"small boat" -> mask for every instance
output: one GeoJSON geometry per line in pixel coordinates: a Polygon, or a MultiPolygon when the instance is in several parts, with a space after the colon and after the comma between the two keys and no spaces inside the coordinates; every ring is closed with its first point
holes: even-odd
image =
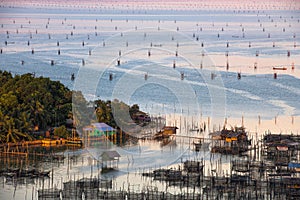
{"type": "Polygon", "coordinates": [[[273,67],[273,70],[287,70],[287,68],[285,67],[273,67]]]}
{"type": "Polygon", "coordinates": [[[278,146],[276,147],[278,151],[288,151],[288,146],[278,146]]]}

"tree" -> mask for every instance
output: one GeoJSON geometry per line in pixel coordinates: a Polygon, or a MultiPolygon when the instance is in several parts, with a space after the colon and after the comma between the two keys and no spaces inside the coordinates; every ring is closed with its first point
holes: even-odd
{"type": "Polygon", "coordinates": [[[44,131],[51,127],[64,124],[72,109],[72,92],[62,84],[57,81],[52,81],[48,78],[40,77],[36,77],[31,74],[15,75],[14,77],[11,73],[0,71],[0,139],[3,143],[7,141],[12,142],[31,139],[29,136],[36,126],[40,131],[44,131]]]}
{"type": "Polygon", "coordinates": [[[71,137],[71,135],[64,125],[61,126],[56,128],[55,128],[54,132],[54,136],[58,136],[57,137],[66,139],[70,137],[71,137]]]}

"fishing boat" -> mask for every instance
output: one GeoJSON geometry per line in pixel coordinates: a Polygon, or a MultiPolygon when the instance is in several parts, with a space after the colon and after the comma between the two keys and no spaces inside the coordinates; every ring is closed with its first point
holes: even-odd
{"type": "Polygon", "coordinates": [[[273,67],[273,70],[287,70],[287,68],[285,67],[273,67]]]}

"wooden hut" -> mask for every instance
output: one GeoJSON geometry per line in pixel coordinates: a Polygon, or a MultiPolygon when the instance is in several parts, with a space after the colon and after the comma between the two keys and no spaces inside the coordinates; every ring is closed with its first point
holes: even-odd
{"type": "Polygon", "coordinates": [[[102,170],[104,170],[104,172],[108,170],[112,170],[118,167],[119,158],[121,157],[119,153],[116,151],[106,151],[104,152],[100,155],[101,159],[102,166],[102,170]]]}

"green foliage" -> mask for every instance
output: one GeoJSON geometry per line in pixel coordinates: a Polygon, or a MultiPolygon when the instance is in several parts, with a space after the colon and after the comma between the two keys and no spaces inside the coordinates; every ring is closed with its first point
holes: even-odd
{"type": "Polygon", "coordinates": [[[116,127],[122,125],[130,125],[134,120],[130,119],[137,113],[141,113],[137,104],[130,106],[117,100],[111,101],[96,100],[95,102],[87,102],[81,92],[75,91],[72,92],[58,81],[52,81],[48,78],[40,77],[36,77],[32,74],[17,75],[13,76],[10,72],[0,71],[0,142],[16,142],[24,140],[32,140],[31,133],[38,130],[43,131],[47,130],[51,127],[58,127],[54,134],[60,137],[65,138],[70,135],[64,126],[66,119],[70,118],[74,120],[77,129],[79,130],[83,127],[95,121],[107,123],[109,126],[116,127]],[[118,111],[118,124],[113,116],[118,111]]]}
{"type": "Polygon", "coordinates": [[[136,104],[130,106],[121,101],[114,99],[116,100],[110,101],[96,100],[95,103],[95,114],[98,122],[103,122],[113,127],[121,126],[125,126],[129,125],[133,122],[137,123],[137,119],[135,121],[133,116],[137,113],[144,113],[139,110],[139,106],[136,104]]]}
{"type": "Polygon", "coordinates": [[[55,128],[54,132],[53,132],[55,137],[56,135],[57,137],[66,139],[70,137],[71,137],[71,133],[68,131],[64,125],[60,125],[62,126],[55,128]]]}
{"type": "Polygon", "coordinates": [[[64,124],[72,108],[72,92],[58,81],[51,81],[49,78],[37,77],[31,74],[17,75],[13,76],[7,72],[0,71],[0,142],[16,142],[22,140],[27,140],[31,139],[30,134],[32,131],[37,130],[41,131],[46,130],[50,127],[59,126],[64,124]]]}

